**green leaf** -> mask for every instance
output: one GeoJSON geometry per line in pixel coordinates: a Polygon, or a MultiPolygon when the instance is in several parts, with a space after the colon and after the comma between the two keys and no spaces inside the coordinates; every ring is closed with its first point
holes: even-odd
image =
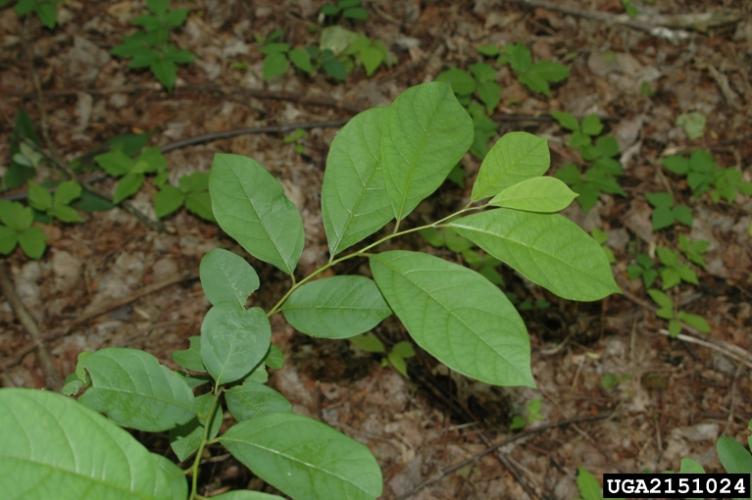
{"type": "Polygon", "coordinates": [[[0,221],[7,226],[18,231],[23,231],[32,226],[33,220],[33,211],[30,207],[26,207],[19,203],[5,200],[0,200],[0,221]]]}
{"type": "Polygon", "coordinates": [[[11,253],[15,248],[18,242],[18,233],[14,230],[4,225],[0,225],[0,251],[3,255],[7,255],[11,253]]]}
{"type": "Polygon", "coordinates": [[[477,92],[478,96],[485,106],[488,113],[491,113],[496,108],[500,101],[502,89],[496,81],[488,81],[478,83],[477,92]]]}
{"type": "Polygon", "coordinates": [[[708,333],[711,331],[711,327],[705,319],[705,318],[699,315],[683,312],[679,312],[678,319],[687,325],[703,333],[708,333]]]}
{"type": "Polygon", "coordinates": [[[115,187],[115,191],[113,197],[113,203],[117,204],[136,193],[144,183],[144,174],[138,174],[128,173],[118,181],[115,187]]]}
{"type": "Polygon", "coordinates": [[[246,420],[259,415],[271,413],[284,413],[292,411],[292,406],[285,398],[282,394],[267,386],[251,380],[247,380],[241,385],[235,386],[226,391],[225,396],[228,409],[235,419],[239,421],[246,420]]]}
{"type": "Polygon", "coordinates": [[[651,298],[660,308],[667,309],[673,309],[673,303],[669,296],[663,292],[659,290],[655,289],[650,289],[646,291],[651,298]]]}
{"type": "Polygon", "coordinates": [[[358,349],[370,353],[385,353],[386,349],[384,345],[378,337],[371,333],[367,333],[362,335],[356,336],[349,339],[352,345],[358,349]]]}
{"type": "Polygon", "coordinates": [[[450,368],[475,379],[495,385],[535,387],[530,368],[530,343],[523,321],[508,299],[498,288],[476,272],[461,266],[427,254],[404,251],[392,251],[373,255],[369,261],[376,283],[394,312],[405,326],[415,342],[450,368]]]}
{"type": "Polygon", "coordinates": [[[58,185],[54,194],[54,205],[68,205],[73,201],[79,198],[82,193],[82,189],[78,182],[70,180],[71,181],[65,181],[58,185]]]}
{"type": "Polygon", "coordinates": [[[43,254],[46,248],[46,236],[38,227],[30,227],[18,235],[18,242],[27,256],[33,259],[39,259],[43,254]]]}
{"type": "Polygon", "coordinates": [[[184,193],[172,185],[167,184],[159,190],[154,199],[154,210],[158,218],[163,218],[179,209],[184,204],[184,193]]]}
{"type": "Polygon", "coordinates": [[[187,497],[187,483],[183,477],[182,484],[175,482],[173,474],[163,463],[163,458],[150,453],[128,433],[100,415],[66,397],[52,392],[24,389],[1,389],[0,397],[0,466],[4,472],[0,477],[0,488],[18,498],[54,498],[58,500],[77,500],[83,498],[110,500],[129,498],[172,500],[187,497]]]}
{"type": "Polygon", "coordinates": [[[172,359],[180,366],[188,370],[200,372],[205,372],[206,370],[201,359],[200,336],[191,336],[189,339],[189,348],[184,350],[180,350],[172,352],[172,359]]]}
{"type": "Polygon", "coordinates": [[[296,207],[285,197],[282,186],[267,170],[254,160],[240,155],[226,154],[215,154],[209,181],[209,188],[213,212],[220,227],[247,251],[258,259],[271,264],[288,274],[292,274],[303,249],[304,235],[302,218],[296,207]]]}
{"type": "Polygon", "coordinates": [[[582,132],[588,135],[592,136],[596,136],[600,135],[603,129],[603,123],[597,115],[592,114],[584,117],[582,121],[582,132]]]}
{"type": "Polygon", "coordinates": [[[440,73],[435,80],[441,82],[445,82],[450,84],[454,93],[461,96],[468,96],[476,90],[476,81],[467,71],[454,67],[440,73]]]}
{"type": "Polygon", "coordinates": [[[533,212],[558,212],[566,208],[573,200],[578,195],[568,188],[566,184],[554,177],[532,177],[504,189],[489,202],[492,205],[500,207],[533,212]]]}
{"type": "Polygon", "coordinates": [[[244,310],[236,305],[227,303],[222,303],[211,308],[204,318],[201,328],[201,354],[203,363],[217,384],[224,384],[238,380],[252,371],[265,357],[269,349],[271,333],[270,324],[264,311],[259,308],[244,310]]]}
{"type": "Polygon", "coordinates": [[[80,222],[84,220],[82,216],[73,208],[69,206],[63,205],[53,207],[48,211],[49,215],[54,217],[63,222],[69,223],[80,222]]]}
{"type": "Polygon", "coordinates": [[[336,135],[329,150],[321,195],[322,201],[322,217],[329,247],[330,255],[334,255],[377,231],[393,218],[393,214],[390,201],[385,191],[380,149],[381,135],[380,127],[387,113],[386,108],[373,108],[355,116],[336,135]]]}
{"type": "Polygon", "coordinates": [[[263,62],[262,71],[262,78],[266,80],[272,80],[280,77],[286,73],[289,67],[289,62],[287,57],[284,53],[278,52],[273,52],[266,55],[263,62]]]}
{"type": "Polygon", "coordinates": [[[457,100],[448,84],[440,82],[432,82],[411,87],[400,95],[388,108],[383,124],[381,140],[381,158],[383,163],[386,191],[390,198],[395,217],[400,221],[408,214],[426,197],[435,191],[444,181],[449,173],[469,148],[473,140],[473,127],[471,118],[457,100]]]}
{"type": "Polygon", "coordinates": [[[44,212],[51,208],[53,204],[52,196],[48,190],[37,183],[33,181],[30,181],[27,186],[27,193],[30,205],[37,210],[44,212]]]}
{"type": "Polygon", "coordinates": [[[91,387],[80,397],[80,402],[97,411],[104,413],[112,420],[122,426],[145,431],[156,432],[167,430],[186,422],[194,416],[194,397],[191,389],[179,375],[160,364],[155,357],[143,351],[125,348],[108,348],[94,352],[79,361],[81,368],[87,371],[91,379],[91,387]]]}
{"type": "Polygon", "coordinates": [[[689,171],[689,163],[688,159],[679,155],[675,155],[666,157],[661,160],[661,164],[668,170],[674,173],[686,175],[689,171]]]}
{"type": "Polygon", "coordinates": [[[313,74],[315,70],[311,62],[310,54],[304,49],[300,48],[294,48],[289,52],[288,56],[290,60],[295,66],[309,75],[313,74]]]}
{"type": "Polygon", "coordinates": [[[148,66],[155,77],[166,89],[170,90],[173,88],[177,78],[177,65],[172,60],[161,58],[154,61],[148,66]]]}
{"type": "Polygon", "coordinates": [[[705,473],[703,466],[693,459],[689,458],[682,458],[680,468],[680,473],[705,473]]]}
{"type": "Polygon", "coordinates": [[[285,318],[296,330],[315,337],[337,339],[348,338],[369,331],[391,314],[390,310],[373,281],[363,276],[335,276],[307,283],[295,290],[281,308],[285,318]]]}
{"type": "Polygon", "coordinates": [[[527,71],[532,66],[532,55],[530,50],[522,44],[518,43],[513,43],[505,46],[504,49],[504,56],[514,71],[519,74],[527,71]]]}
{"type": "Polygon", "coordinates": [[[366,447],[318,421],[290,413],[262,414],[231,427],[219,440],[234,457],[251,469],[253,473],[285,494],[294,498],[351,499],[367,499],[379,497],[382,492],[382,479],[378,464],[366,447]]]}
{"type": "Polygon", "coordinates": [[[358,52],[358,59],[365,69],[367,76],[371,76],[385,60],[385,52],[375,46],[366,46],[358,52]]]}
{"type": "Polygon", "coordinates": [[[564,81],[569,75],[569,69],[567,66],[548,60],[541,60],[534,63],[527,72],[526,76],[535,75],[536,78],[541,78],[547,82],[554,83],[564,81]]]}
{"type": "Polygon", "coordinates": [[[210,303],[215,306],[226,302],[244,307],[249,296],[260,287],[259,278],[253,267],[241,257],[225,249],[215,248],[203,256],[200,265],[200,277],[202,288],[210,303]]]}
{"type": "Polygon", "coordinates": [[[747,449],[733,438],[723,436],[718,439],[716,446],[718,457],[726,472],[731,473],[752,473],[752,456],[747,449]]]}
{"type": "Polygon", "coordinates": [[[188,211],[210,222],[216,222],[212,210],[210,196],[208,191],[203,191],[201,192],[187,192],[185,199],[185,206],[188,211]]]}
{"type": "Polygon", "coordinates": [[[580,130],[580,128],[576,117],[574,117],[571,113],[560,111],[555,111],[551,113],[551,114],[562,127],[571,131],[576,132],[580,130]]]}
{"type": "Polygon", "coordinates": [[[577,482],[578,489],[583,500],[601,500],[602,496],[601,494],[602,490],[601,486],[597,479],[586,469],[583,467],[578,467],[577,482]]]}
{"type": "Polygon", "coordinates": [[[518,183],[529,178],[543,175],[548,169],[550,165],[550,155],[546,139],[538,137],[526,132],[510,132],[500,138],[487,154],[482,163],[471,194],[471,200],[476,201],[498,194],[503,189],[518,183]]]}
{"type": "Polygon", "coordinates": [[[285,500],[284,497],[279,496],[256,491],[246,490],[236,490],[210,497],[214,500],[285,500]]]}
{"type": "Polygon", "coordinates": [[[577,225],[565,217],[555,214],[538,214],[502,209],[495,209],[454,220],[447,225],[472,241],[488,253],[513,268],[531,281],[549,290],[560,297],[572,300],[589,301],[598,300],[612,293],[620,291],[614,280],[607,257],[601,246],[577,225]]]}

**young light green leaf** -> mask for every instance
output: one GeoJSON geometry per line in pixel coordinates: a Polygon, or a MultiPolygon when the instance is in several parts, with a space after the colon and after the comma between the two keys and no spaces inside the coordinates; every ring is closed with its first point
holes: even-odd
{"type": "Polygon", "coordinates": [[[91,379],[91,386],[81,397],[79,401],[92,409],[103,413],[121,426],[152,432],[164,431],[186,422],[194,416],[194,397],[191,389],[179,375],[160,364],[155,357],[143,351],[125,348],[107,348],[93,353],[79,360],[80,367],[86,370],[91,379]]]}
{"type": "Polygon", "coordinates": [[[389,198],[385,192],[380,150],[381,136],[380,125],[387,113],[386,108],[372,108],[355,116],[336,135],[329,150],[324,176],[321,196],[322,202],[322,217],[330,252],[332,256],[377,231],[394,217],[389,198]]]}
{"type": "Polygon", "coordinates": [[[550,165],[550,155],[546,139],[538,137],[526,132],[509,132],[500,138],[487,154],[482,163],[471,194],[471,200],[477,201],[497,194],[506,188],[529,178],[543,175],[548,169],[550,165]]]}
{"type": "Polygon", "coordinates": [[[602,500],[601,490],[601,486],[597,479],[586,469],[583,467],[578,467],[577,482],[578,489],[583,500],[602,500]]]}
{"type": "Polygon", "coordinates": [[[679,312],[678,317],[679,320],[689,326],[703,333],[708,333],[711,331],[711,327],[705,318],[699,315],[683,312],[679,312]]]}
{"type": "Polygon", "coordinates": [[[290,51],[288,55],[289,59],[295,66],[309,75],[313,75],[314,70],[309,53],[305,49],[299,48],[295,48],[290,51]]]}
{"type": "Polygon", "coordinates": [[[551,114],[554,118],[562,127],[571,131],[576,132],[580,130],[580,127],[576,117],[570,113],[562,111],[553,111],[551,114]]]}
{"type": "Polygon", "coordinates": [[[598,243],[572,221],[558,214],[538,214],[502,209],[496,209],[453,220],[448,225],[490,254],[513,268],[531,281],[566,299],[584,301],[598,300],[612,293],[621,291],[614,280],[606,254],[598,243]]]}
{"type": "Polygon", "coordinates": [[[381,340],[372,333],[367,333],[362,335],[356,336],[349,339],[352,345],[358,349],[362,350],[369,353],[385,353],[386,349],[381,340]]]}
{"type": "Polygon", "coordinates": [[[260,415],[236,424],[220,437],[220,441],[234,457],[251,469],[253,473],[285,494],[295,498],[323,498],[371,499],[382,495],[382,477],[378,464],[366,447],[318,421],[290,413],[273,413],[260,415]]]}
{"type": "Polygon", "coordinates": [[[282,310],[286,320],[298,331],[316,337],[338,339],[351,337],[369,331],[391,314],[390,310],[373,281],[363,276],[336,276],[307,283],[296,290],[283,305],[282,310]]]}
{"type": "Polygon", "coordinates": [[[75,181],[71,180],[62,182],[56,189],[54,195],[54,205],[68,205],[73,201],[77,199],[81,196],[82,190],[80,185],[75,181]]]}
{"type": "Polygon", "coordinates": [[[26,498],[53,498],[61,500],[77,500],[82,498],[113,499],[130,498],[172,500],[187,497],[187,484],[184,478],[180,486],[160,461],[127,432],[102,416],[69,398],[52,392],[23,389],[1,389],[0,396],[0,466],[5,473],[0,474],[0,490],[26,498]]]}
{"type": "Polygon", "coordinates": [[[473,128],[472,119],[456,99],[449,84],[442,82],[431,82],[412,87],[401,94],[389,107],[383,123],[381,146],[381,156],[387,193],[390,199],[395,217],[400,221],[408,214],[426,197],[435,191],[444,181],[452,169],[469,148],[473,140],[473,128]]]}
{"type": "Polygon", "coordinates": [[[505,295],[495,286],[475,271],[427,254],[404,251],[392,251],[373,255],[369,261],[376,283],[391,307],[418,345],[452,369],[486,383],[505,386],[535,386],[530,367],[530,343],[524,323],[505,295]]]}
{"type": "Polygon", "coordinates": [[[259,288],[260,283],[259,278],[252,266],[241,257],[225,249],[216,248],[205,254],[201,261],[199,273],[202,287],[207,298],[212,305],[217,305],[227,302],[244,307],[249,296],[259,288]]]}
{"type": "Polygon", "coordinates": [[[113,197],[113,203],[117,204],[138,192],[144,181],[144,175],[139,173],[128,173],[119,180],[116,185],[113,197]]]}
{"type": "Polygon", "coordinates": [[[599,117],[595,114],[591,114],[584,117],[582,121],[582,132],[590,136],[596,136],[600,135],[603,129],[603,124],[599,117]]]}
{"type": "Polygon", "coordinates": [[[185,206],[188,211],[210,222],[215,222],[215,219],[212,210],[210,198],[208,191],[202,191],[200,192],[189,192],[185,198],[185,206]]]}
{"type": "Polygon", "coordinates": [[[211,308],[204,318],[201,328],[201,354],[203,363],[214,380],[219,384],[223,384],[239,380],[252,371],[265,357],[269,349],[271,333],[270,325],[266,315],[262,309],[256,308],[245,310],[235,304],[223,303],[211,308]]]}
{"type": "Polygon", "coordinates": [[[449,83],[451,85],[453,92],[461,96],[468,96],[476,90],[476,81],[467,71],[454,67],[441,72],[436,78],[436,81],[449,83]]]}
{"type": "Polygon", "coordinates": [[[504,189],[489,202],[492,205],[504,208],[542,213],[559,212],[568,206],[578,196],[566,184],[554,177],[542,176],[527,179],[504,189]]]}
{"type": "Polygon", "coordinates": [[[264,58],[262,70],[262,78],[265,80],[273,80],[285,74],[289,67],[289,62],[287,57],[284,53],[276,52],[272,52],[264,58]]]}
{"type": "Polygon", "coordinates": [[[29,227],[18,235],[18,242],[27,256],[33,259],[39,259],[43,254],[46,248],[46,235],[37,227],[29,227]]]}
{"type": "Polygon", "coordinates": [[[218,495],[210,497],[214,500],[284,500],[284,498],[276,495],[256,491],[246,490],[234,490],[218,495]]]}
{"type": "Polygon", "coordinates": [[[283,413],[292,411],[292,406],[282,394],[267,386],[251,380],[247,380],[241,385],[235,386],[227,390],[225,394],[228,409],[235,419],[239,421],[246,420],[261,414],[274,413],[283,413]]]}
{"type": "Polygon", "coordinates": [[[158,218],[162,218],[171,214],[180,208],[184,202],[184,193],[172,185],[167,184],[158,191],[154,199],[154,210],[158,218]]]}
{"type": "Polygon", "coordinates": [[[254,160],[240,155],[228,154],[215,154],[209,181],[209,189],[213,212],[220,227],[247,251],[262,261],[269,263],[289,274],[293,273],[304,246],[304,235],[302,218],[296,207],[285,197],[282,186],[267,170],[254,160]]]}
{"type": "Polygon", "coordinates": [[[702,465],[693,459],[689,458],[682,458],[680,468],[680,473],[706,473],[702,465]]]}
{"type": "Polygon", "coordinates": [[[52,216],[63,222],[73,223],[74,222],[81,222],[85,219],[73,208],[69,206],[63,205],[58,205],[52,207],[48,212],[50,216],[52,216]]]}
{"type": "Polygon", "coordinates": [[[731,473],[752,473],[752,456],[748,450],[741,444],[733,438],[723,436],[718,439],[716,446],[718,457],[726,472],[731,473]]]}

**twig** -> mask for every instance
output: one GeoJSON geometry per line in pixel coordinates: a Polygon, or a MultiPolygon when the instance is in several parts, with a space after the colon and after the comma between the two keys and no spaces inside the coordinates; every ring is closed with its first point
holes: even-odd
{"type": "Polygon", "coordinates": [[[336,128],[341,126],[348,120],[344,119],[327,121],[292,123],[273,126],[248,127],[208,133],[172,142],[164,145],[159,148],[162,153],[167,153],[174,150],[195,145],[226,139],[232,138],[243,135],[261,134],[282,133],[300,129],[308,130],[318,128],[336,128]]]}
{"type": "MultiPolygon", "coordinates": [[[[40,336],[40,340],[52,341],[67,335],[74,329],[83,325],[95,318],[170,286],[181,283],[198,279],[195,274],[190,273],[188,274],[172,277],[159,282],[148,285],[124,297],[118,298],[87,313],[82,314],[69,324],[57,330],[50,332],[46,335],[40,336]]],[[[32,342],[16,351],[14,358],[0,365],[0,371],[5,371],[19,364],[25,355],[34,350],[37,346],[37,342],[32,342]]]]}
{"type": "Polygon", "coordinates": [[[458,462],[442,471],[437,475],[419,484],[409,492],[402,495],[397,498],[404,499],[413,496],[427,487],[439,482],[455,472],[479,460],[489,454],[512,443],[553,429],[562,428],[579,423],[591,422],[609,419],[614,415],[614,411],[609,413],[600,414],[593,416],[577,417],[560,421],[536,426],[509,437],[499,442],[492,444],[482,451],[468,458],[458,462]]]}
{"type": "Polygon", "coordinates": [[[606,23],[612,25],[620,25],[643,32],[661,38],[674,42],[686,39],[690,37],[690,33],[680,29],[673,29],[650,22],[653,18],[631,18],[626,14],[616,15],[604,12],[581,10],[545,0],[513,0],[517,3],[529,7],[540,8],[586,19],[594,20],[606,23]]]}
{"type": "Polygon", "coordinates": [[[42,370],[43,370],[47,387],[51,389],[56,389],[61,387],[62,383],[60,375],[55,367],[43,341],[43,335],[36,321],[30,312],[25,306],[16,292],[14,283],[10,274],[10,270],[4,260],[0,260],[0,286],[16,317],[32,338],[32,342],[29,351],[36,349],[42,370]]]}

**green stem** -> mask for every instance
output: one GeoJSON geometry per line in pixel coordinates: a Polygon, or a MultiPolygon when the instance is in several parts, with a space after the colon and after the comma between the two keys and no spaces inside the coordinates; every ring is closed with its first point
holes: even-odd
{"type": "Polygon", "coordinates": [[[214,416],[217,410],[220,397],[220,389],[219,385],[215,383],[213,390],[214,397],[212,403],[212,405],[208,416],[199,447],[195,455],[191,470],[192,479],[191,482],[191,493],[188,500],[196,500],[197,498],[201,498],[198,494],[198,484],[199,468],[204,449],[209,441],[209,435],[214,416]]]}
{"type": "Polygon", "coordinates": [[[452,213],[445,217],[431,223],[416,227],[399,231],[395,231],[360,249],[335,259],[332,258],[325,264],[316,269],[298,282],[294,282],[290,288],[269,311],[266,315],[270,317],[279,311],[285,302],[295,290],[310,281],[317,276],[337,264],[354,258],[366,255],[368,251],[383,243],[392,239],[412,233],[427,229],[440,227],[451,219],[467,212],[479,210],[485,208],[487,204],[475,207],[468,205],[461,209],[452,213]]]}

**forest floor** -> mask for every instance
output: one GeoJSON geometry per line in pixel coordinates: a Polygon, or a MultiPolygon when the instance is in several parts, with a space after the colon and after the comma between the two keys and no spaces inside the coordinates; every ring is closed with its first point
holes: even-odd
{"type": "MultiPolygon", "coordinates": [[[[273,320],[274,341],[286,355],[285,367],[273,373],[271,384],[293,402],[296,411],[321,419],[369,446],[382,465],[386,498],[577,498],[575,476],[580,465],[595,473],[676,470],[682,457],[691,456],[711,470],[721,470],[713,447],[720,434],[745,439],[752,408],[752,199],[713,203],[707,196],[693,197],[685,181],[660,168],[662,156],[708,148],[721,166],[738,168],[752,181],[752,4],[743,0],[637,2],[641,21],[613,22],[624,10],[619,0],[555,2],[535,8],[518,1],[435,2],[368,0],[369,20],[345,25],[384,41],[398,61],[368,77],[358,69],[343,83],[293,72],[270,84],[260,78],[263,57],[254,38],[281,27],[293,45],[317,44],[319,1],[187,1],[191,12],[175,43],[197,55],[195,63],[181,67],[175,90],[166,93],[148,72],[135,72],[108,51],[133,29],[128,22],[143,9],[140,1],[92,2],[69,0],[60,9],[60,25],[52,31],[5,8],[0,11],[0,159],[7,160],[15,115],[23,108],[66,160],[97,149],[115,135],[148,131],[156,145],[227,129],[347,120],[358,110],[387,103],[408,86],[431,80],[450,66],[465,67],[481,59],[476,46],[522,42],[539,58],[555,59],[569,66],[572,74],[547,97],[524,88],[506,65],[496,65],[503,95],[495,113],[500,133],[522,129],[548,138],[554,169],[579,158],[565,146],[567,133],[549,115],[562,109],[578,116],[596,112],[620,142],[624,196],[603,195],[588,213],[573,205],[566,213],[586,229],[605,231],[615,257],[614,272],[624,292],[596,303],[570,303],[522,282],[511,270],[500,267],[508,293],[546,305],[522,312],[531,336],[536,389],[495,389],[448,372],[423,352],[408,361],[408,379],[344,342],[314,340],[296,333],[278,316],[273,320]],[[640,280],[629,279],[627,269],[639,252],[653,255],[658,245],[675,247],[679,233],[710,242],[698,286],[679,286],[670,293],[683,310],[705,316],[712,331],[671,340],[640,280]],[[693,210],[693,225],[653,232],[647,192],[668,191],[693,210]],[[644,22],[659,22],[660,14],[709,14],[682,27],[673,25],[656,35],[644,22]],[[691,141],[677,117],[694,111],[707,118],[703,135],[691,141]],[[509,429],[514,417],[529,417],[524,431],[509,429]]],[[[70,374],[81,351],[119,345],[145,349],[173,367],[170,352],[186,348],[208,307],[196,277],[200,256],[214,247],[237,248],[216,226],[182,211],[154,230],[123,209],[89,214],[84,224],[44,225],[49,248],[41,260],[31,260],[17,252],[6,259],[18,295],[39,323],[56,371],[70,374]]],[[[167,153],[171,180],[189,171],[207,171],[215,151],[253,156],[279,178],[304,217],[307,244],[298,269],[303,276],[328,259],[319,196],[327,149],[337,129],[327,124],[307,130],[300,149],[284,142],[285,133],[255,133],[176,149],[167,153]]],[[[0,363],[3,385],[45,387],[45,375],[28,333],[5,301],[0,302],[0,363]]],[[[413,225],[459,208],[470,192],[449,182],[405,222],[413,225]]],[[[216,463],[205,492],[249,483],[248,473],[229,459],[216,463]]],[[[289,285],[285,275],[254,261],[263,283],[257,301],[269,307],[289,285]]],[[[377,327],[376,334],[390,345],[408,337],[393,317],[377,327]]],[[[144,187],[131,203],[153,220],[153,188],[144,187]]],[[[401,245],[456,258],[415,236],[401,245]]],[[[469,155],[462,163],[469,182],[480,163],[469,155]]],[[[111,179],[97,179],[100,190],[112,190],[111,179]]]]}

